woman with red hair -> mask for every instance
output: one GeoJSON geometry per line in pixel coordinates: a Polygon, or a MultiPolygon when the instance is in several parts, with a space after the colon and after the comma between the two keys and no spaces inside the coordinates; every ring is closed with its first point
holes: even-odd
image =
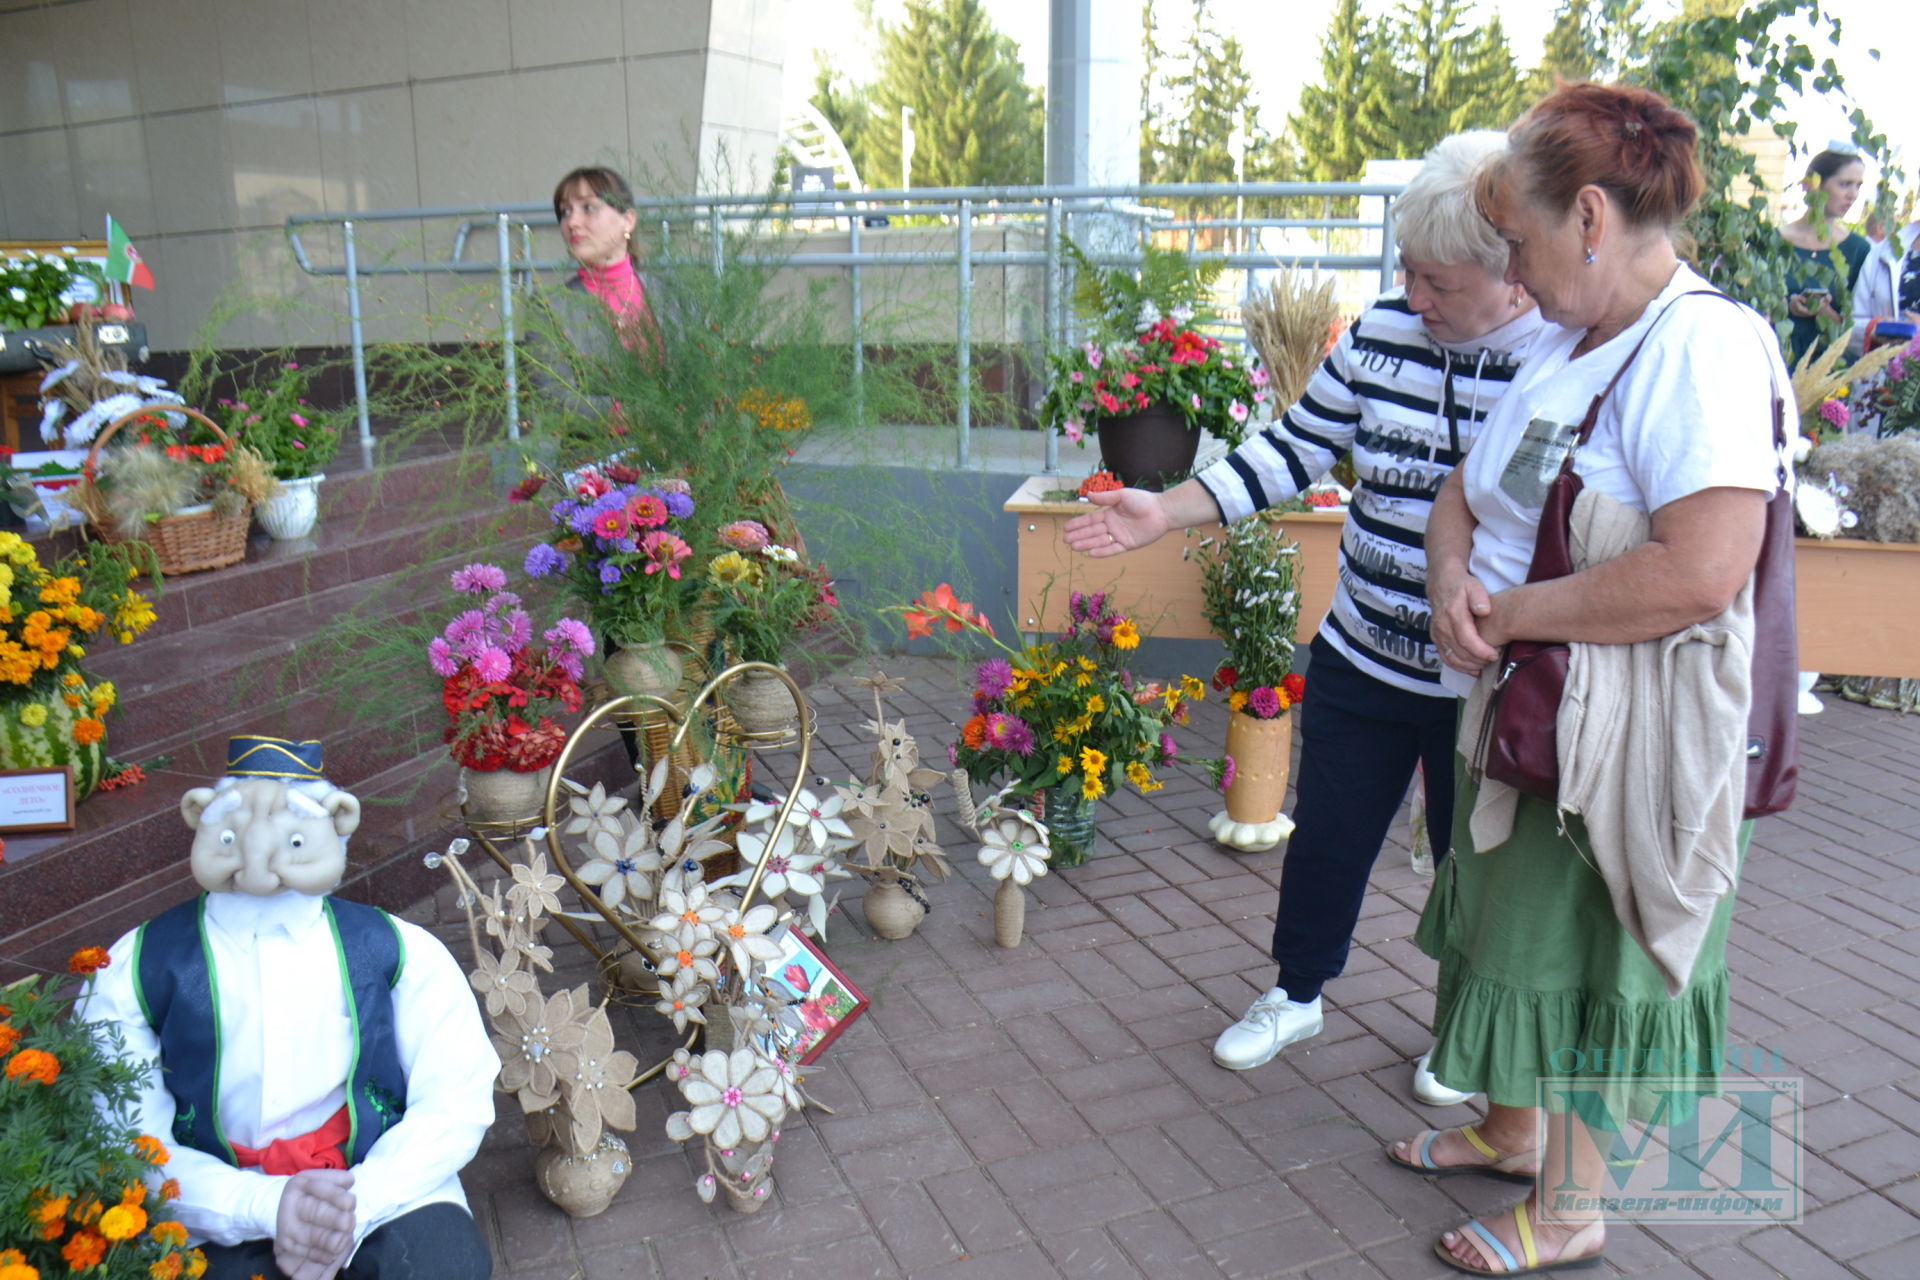
{"type": "Polygon", "coordinates": [[[1718,294],[1676,253],[1675,229],[1702,193],[1694,124],[1653,92],[1628,87],[1572,84],[1542,100],[1509,131],[1509,149],[1478,180],[1480,209],[1509,247],[1508,280],[1524,285],[1557,332],[1542,335],[1466,459],[1443,486],[1427,530],[1428,594],[1447,684],[1466,696],[1453,847],[1426,905],[1415,940],[1439,962],[1431,1069],[1444,1086],[1488,1095],[1485,1120],[1395,1143],[1389,1158],[1428,1177],[1474,1171],[1529,1182],[1542,1167],[1584,1194],[1523,1203],[1443,1235],[1434,1249],[1452,1267],[1478,1275],[1516,1274],[1597,1262],[1606,1234],[1599,1198],[1619,1193],[1602,1150],[1622,1121],[1656,1118],[1663,1095],[1632,1074],[1687,1075],[1711,1093],[1726,1033],[1725,935],[1748,826],[1742,823],[1752,590],[1767,503],[1783,472],[1773,441],[1773,401],[1790,383],[1765,320],[1718,294]],[[1538,799],[1481,776],[1479,721],[1512,640],[1568,642],[1574,654],[1561,715],[1559,799],[1538,799]],[[1528,581],[1546,492],[1568,457],[1585,488],[1574,508],[1576,573],[1528,581]],[[1567,710],[1579,670],[1619,674],[1594,686],[1590,722],[1602,697],[1619,697],[1613,750],[1570,753],[1567,710]],[[1568,1077],[1570,1107],[1538,1109],[1540,1080],[1568,1077]],[[1668,667],[1677,651],[1698,638],[1705,666],[1668,667]],[[1651,867],[1684,893],[1664,901],[1642,873],[1651,867]],[[1650,813],[1645,828],[1612,821],[1616,813],[1650,813]],[[1679,839],[1695,799],[1694,833],[1679,839]]]}

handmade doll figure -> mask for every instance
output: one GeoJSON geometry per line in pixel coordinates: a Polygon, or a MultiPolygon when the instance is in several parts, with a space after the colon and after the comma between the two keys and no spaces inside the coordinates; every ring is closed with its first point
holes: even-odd
{"type": "Polygon", "coordinates": [[[116,942],[81,1015],[118,1025],[128,1054],[154,1064],[135,1120],[172,1149],[165,1173],[180,1184],[175,1216],[204,1247],[213,1278],[478,1280],[491,1274],[491,1259],[462,1194],[457,1173],[472,1158],[494,1114],[492,1083],[499,1066],[461,967],[427,931],[373,908],[325,896],[344,874],[346,840],[359,824],[359,802],[322,778],[320,743],[237,736],[229,745],[227,774],[215,786],[187,792],[181,812],[195,833],[190,866],[204,893],[135,929],[116,942]]]}

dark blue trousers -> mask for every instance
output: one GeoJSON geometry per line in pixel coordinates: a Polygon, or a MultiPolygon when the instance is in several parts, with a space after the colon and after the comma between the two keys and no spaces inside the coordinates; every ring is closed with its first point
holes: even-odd
{"type": "Polygon", "coordinates": [[[1428,828],[1436,860],[1447,851],[1452,825],[1457,699],[1407,692],[1365,675],[1322,638],[1315,637],[1298,727],[1302,742],[1295,784],[1294,830],[1285,850],[1272,953],[1280,968],[1278,983],[1294,1002],[1311,1002],[1344,967],[1373,866],[1419,762],[1424,764],[1428,828]]]}
{"type": "MultiPolygon", "coordinates": [[[[339,1273],[340,1280],[486,1280],[492,1273],[492,1257],[471,1215],[458,1205],[443,1202],[427,1205],[385,1223],[367,1236],[350,1264],[339,1273]]],[[[275,1265],[271,1240],[250,1240],[236,1246],[202,1245],[209,1264],[205,1280],[251,1280],[255,1277],[284,1280],[284,1274],[275,1265]]]]}

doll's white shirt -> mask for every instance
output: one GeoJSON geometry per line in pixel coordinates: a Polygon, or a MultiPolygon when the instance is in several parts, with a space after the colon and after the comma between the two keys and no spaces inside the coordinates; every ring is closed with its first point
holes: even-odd
{"type": "MultiPolygon", "coordinates": [[[[208,896],[207,941],[218,982],[222,1052],[219,1101],[221,1128],[228,1139],[255,1148],[313,1131],[343,1105],[353,1036],[335,945],[318,897],[288,892],[265,899],[232,892],[208,896]]],[[[500,1066],[465,976],[446,946],[422,928],[396,918],[406,958],[392,993],[397,1049],[407,1081],[407,1111],[353,1169],[356,1244],[381,1223],[437,1201],[466,1205],[457,1174],[473,1156],[494,1116],[492,1085],[500,1066]]],[[[163,1174],[178,1179],[182,1193],[172,1211],[194,1239],[226,1244],[273,1236],[285,1178],[233,1167],[218,1158],[172,1142],[175,1102],[160,1080],[158,1039],[140,1010],[133,974],[133,932],[117,940],[79,1016],[119,1026],[128,1055],[154,1064],[135,1117],[142,1131],[162,1139],[172,1152],[163,1174]]]]}

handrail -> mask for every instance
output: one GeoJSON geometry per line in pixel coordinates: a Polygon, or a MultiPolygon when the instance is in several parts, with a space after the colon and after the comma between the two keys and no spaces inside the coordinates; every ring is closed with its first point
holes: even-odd
{"type": "MultiPolygon", "coordinates": [[[[972,274],[981,268],[1042,267],[1040,310],[1043,342],[1051,345],[1071,339],[1060,274],[1067,217],[1097,214],[1132,222],[1138,230],[1185,232],[1190,246],[1200,231],[1378,231],[1378,251],[1281,254],[1255,249],[1191,249],[1192,260],[1248,272],[1243,298],[1251,292],[1254,271],[1289,263],[1318,270],[1378,272],[1381,288],[1390,287],[1397,262],[1392,238],[1393,202],[1404,186],[1392,183],[1250,182],[812,191],[792,195],[760,192],[683,197],[641,196],[634,201],[643,218],[659,228],[665,252],[690,250],[719,273],[728,263],[725,225],[781,215],[793,221],[846,220],[847,250],[815,253],[734,252],[731,261],[755,265],[848,271],[856,412],[864,421],[865,325],[862,270],[881,266],[956,270],[956,466],[971,465],[972,274]],[[1340,199],[1381,198],[1381,217],[1244,217],[1206,222],[1183,217],[1152,202],[1199,199],[1340,199]],[[938,218],[952,223],[953,248],[892,249],[864,242],[863,228],[868,218],[938,218]],[[1041,249],[974,249],[973,229],[978,224],[1028,227],[1042,238],[1041,249]]],[[[518,438],[520,421],[514,293],[540,273],[567,270],[572,259],[534,257],[534,229],[557,225],[549,204],[525,202],[291,215],[285,223],[290,251],[303,273],[346,280],[357,417],[363,460],[371,466],[374,444],[368,415],[361,282],[372,277],[432,273],[496,277],[509,437],[518,438]],[[371,223],[455,221],[446,257],[361,263],[356,230],[371,223]],[[312,226],[340,228],[341,261],[317,261],[301,233],[312,226]],[[472,233],[488,226],[494,231],[491,260],[467,260],[468,248],[486,242],[472,233]]],[[[1087,255],[1099,265],[1127,265],[1140,255],[1105,247],[1087,255]]],[[[1048,473],[1057,470],[1057,442],[1049,432],[1044,456],[1048,473]]]]}

